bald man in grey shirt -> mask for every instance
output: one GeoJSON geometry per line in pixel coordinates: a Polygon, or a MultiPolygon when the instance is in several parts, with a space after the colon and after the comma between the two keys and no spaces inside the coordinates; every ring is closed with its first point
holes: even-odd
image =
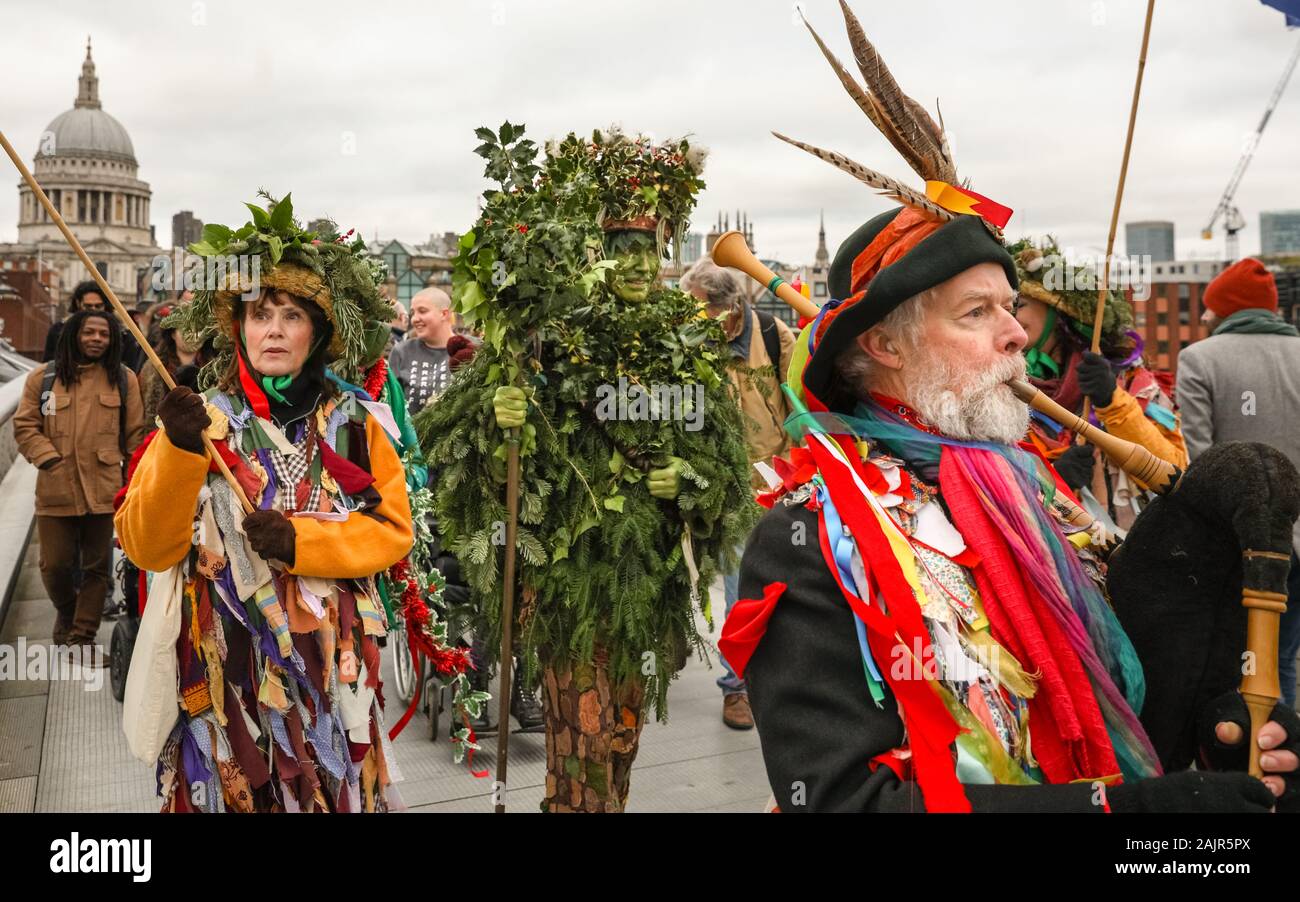
{"type": "Polygon", "coordinates": [[[399,382],[406,397],[410,414],[415,415],[444,390],[450,379],[449,356],[446,349],[447,341],[453,334],[451,303],[446,291],[429,286],[411,297],[410,336],[395,347],[389,356],[389,366],[399,382]]]}

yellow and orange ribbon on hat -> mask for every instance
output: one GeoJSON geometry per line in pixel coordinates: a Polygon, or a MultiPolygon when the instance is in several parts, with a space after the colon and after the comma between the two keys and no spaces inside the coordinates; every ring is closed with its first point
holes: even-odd
{"type": "Polygon", "coordinates": [[[936,180],[928,180],[926,184],[926,194],[929,200],[951,212],[979,216],[999,228],[1004,228],[1012,214],[1013,210],[975,192],[936,180]]]}

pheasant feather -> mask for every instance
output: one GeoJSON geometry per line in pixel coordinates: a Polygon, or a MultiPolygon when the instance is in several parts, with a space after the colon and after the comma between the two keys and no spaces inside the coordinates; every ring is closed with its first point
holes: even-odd
{"type": "Polygon", "coordinates": [[[923,194],[910,188],[894,179],[860,164],[836,152],[823,149],[773,131],[775,137],[819,158],[854,177],[885,195],[909,206],[925,212],[943,221],[953,220],[957,215],[933,203],[923,194]]]}

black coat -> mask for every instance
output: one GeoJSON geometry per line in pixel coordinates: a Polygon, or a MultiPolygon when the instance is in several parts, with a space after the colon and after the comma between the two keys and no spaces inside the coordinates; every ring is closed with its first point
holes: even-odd
{"type": "MultiPolygon", "coordinates": [[[[765,635],[752,656],[744,674],[770,784],[781,812],[919,812],[925,809],[918,784],[900,780],[884,765],[872,773],[868,763],[873,757],[903,744],[903,725],[888,685],[882,709],[876,707],[869,694],[852,612],[825,563],[819,546],[817,514],[802,504],[787,505],[779,501],[760,522],[747,545],[742,565],[739,590],[740,598],[760,598],[766,585],[782,581],[789,586],[776,603],[765,635]]],[[[965,785],[965,792],[974,811],[1102,812],[1092,801],[1094,790],[1087,784],[1030,786],[965,785]]]]}

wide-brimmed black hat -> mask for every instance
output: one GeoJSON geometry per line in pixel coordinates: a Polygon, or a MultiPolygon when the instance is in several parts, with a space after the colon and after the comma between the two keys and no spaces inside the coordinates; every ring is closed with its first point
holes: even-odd
{"type": "Polygon", "coordinates": [[[835,394],[831,389],[836,378],[835,361],[856,337],[881,321],[890,312],[912,297],[949,279],[980,263],[992,262],[1001,265],[1012,288],[1019,286],[1015,265],[1011,256],[978,216],[962,215],[942,225],[899,259],[874,275],[859,296],[852,295],[852,268],[855,260],[904,208],[900,207],[874,217],[856,230],[838,249],[830,267],[829,288],[832,298],[848,305],[839,310],[817,343],[803,375],[804,388],[830,407],[835,394]]]}

